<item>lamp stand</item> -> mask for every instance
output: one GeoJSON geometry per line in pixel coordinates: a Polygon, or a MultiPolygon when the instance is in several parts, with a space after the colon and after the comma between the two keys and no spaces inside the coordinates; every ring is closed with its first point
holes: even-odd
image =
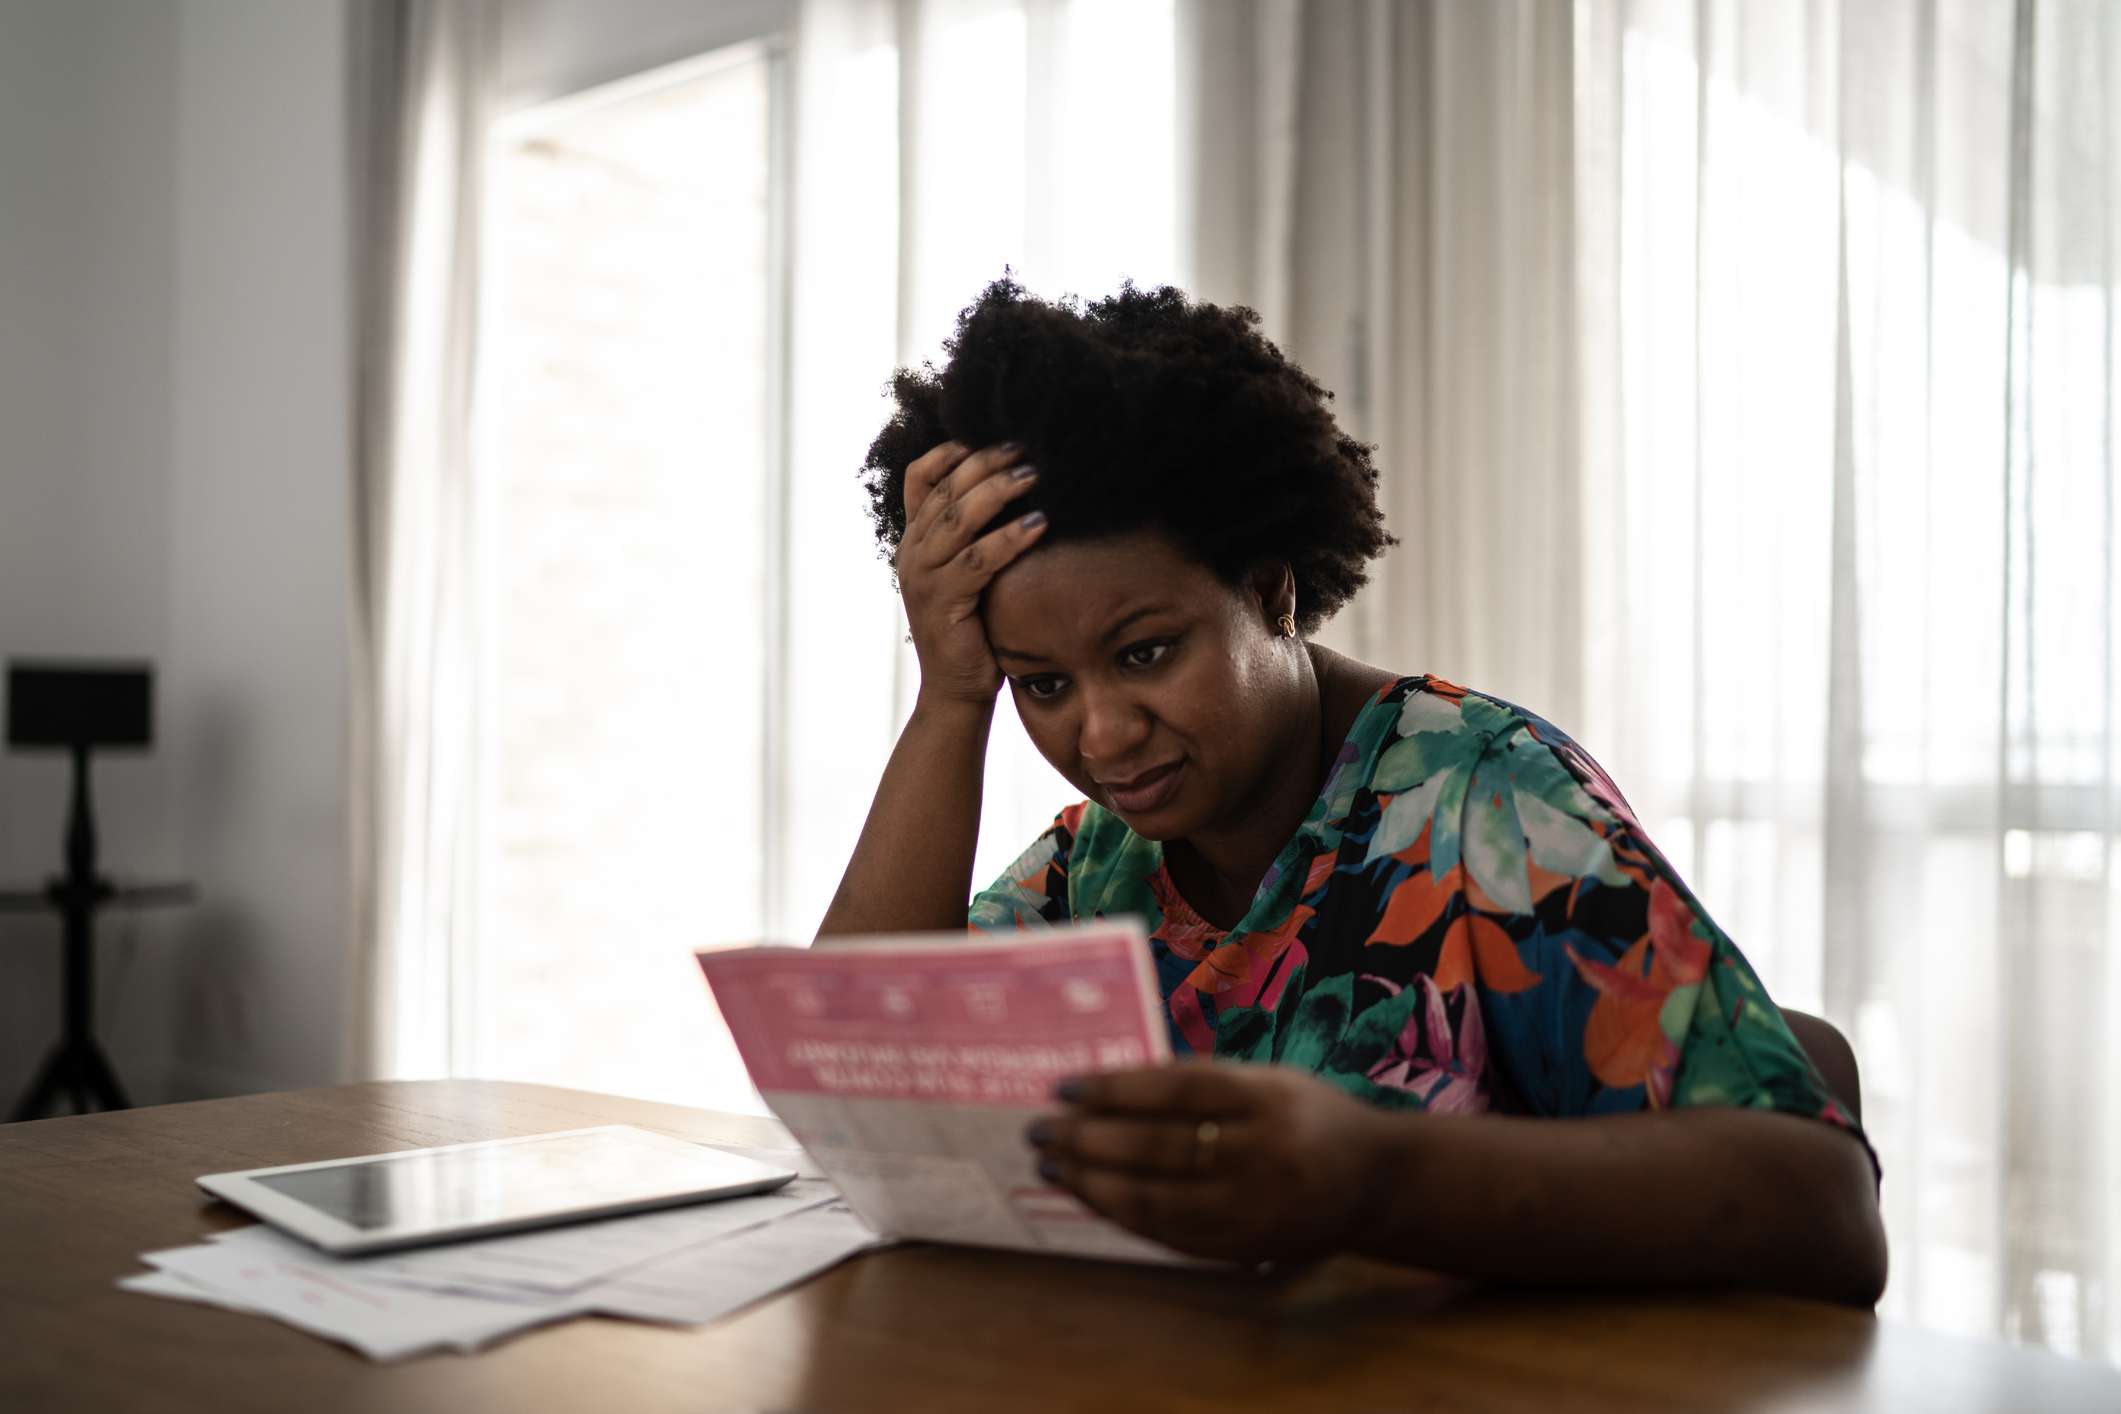
{"type": "Polygon", "coordinates": [[[112,884],[97,874],[97,844],[89,791],[90,752],[86,744],[72,746],[73,782],[64,853],[66,872],[47,881],[46,896],[63,917],[63,1034],[11,1118],[18,1121],[40,1117],[55,1109],[62,1093],[71,1094],[76,1113],[131,1107],[93,1035],[93,934],[96,909],[112,896],[112,884]]]}

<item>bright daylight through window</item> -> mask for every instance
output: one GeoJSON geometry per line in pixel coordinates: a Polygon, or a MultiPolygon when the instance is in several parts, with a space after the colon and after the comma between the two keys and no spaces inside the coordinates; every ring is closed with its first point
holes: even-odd
{"type": "Polygon", "coordinates": [[[467,971],[470,1072],[733,1109],[756,1106],[690,954],[695,947],[758,941],[765,927],[762,810],[764,609],[768,546],[772,59],[750,47],[607,93],[557,105],[501,128],[489,153],[489,248],[496,276],[487,321],[480,534],[489,571],[476,945],[467,971]]]}

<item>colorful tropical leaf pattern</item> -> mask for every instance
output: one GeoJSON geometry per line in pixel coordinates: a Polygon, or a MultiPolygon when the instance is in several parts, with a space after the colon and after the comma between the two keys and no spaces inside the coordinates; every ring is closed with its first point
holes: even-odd
{"type": "Polygon", "coordinates": [[[1550,724],[1506,702],[1427,676],[1391,683],[1360,712],[1308,817],[1271,866],[1243,919],[1226,933],[1203,920],[1172,886],[1158,843],[1135,835],[1116,815],[1089,801],[1071,806],[970,908],[971,927],[992,930],[1132,914],[1146,922],[1175,1052],[1301,1066],[1376,1104],[1401,1108],[1569,1116],[1695,1105],[1768,1108],[1857,1128],[1826,1088],[1751,968],[1648,839],[1619,790],[1583,749],[1550,724]]]}

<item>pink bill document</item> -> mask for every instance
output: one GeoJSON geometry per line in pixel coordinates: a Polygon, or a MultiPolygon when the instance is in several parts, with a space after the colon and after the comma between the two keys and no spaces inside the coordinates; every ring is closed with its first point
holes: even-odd
{"type": "Polygon", "coordinates": [[[1176,1254],[1096,1217],[1072,1196],[1041,1181],[1023,1131],[1033,1117],[1052,1108],[1054,1086],[1069,1075],[1161,1062],[1170,1056],[1145,934],[1126,920],[990,936],[956,933],[868,939],[816,949],[758,948],[696,954],[721,1012],[762,1096],[862,1218],[885,1236],[1132,1260],[1171,1261],[1176,1254]]]}

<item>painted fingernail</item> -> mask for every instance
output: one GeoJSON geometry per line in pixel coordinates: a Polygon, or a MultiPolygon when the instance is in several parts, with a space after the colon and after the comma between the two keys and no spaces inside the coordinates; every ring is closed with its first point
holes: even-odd
{"type": "Polygon", "coordinates": [[[1052,1140],[1051,1127],[1047,1121],[1040,1119],[1032,1122],[1025,1131],[1026,1139],[1031,1145],[1042,1148],[1052,1140]]]}
{"type": "Polygon", "coordinates": [[[1019,525],[1026,530],[1037,529],[1045,524],[1047,517],[1043,511],[1034,511],[1021,518],[1019,525]]]}
{"type": "Polygon", "coordinates": [[[1055,1094],[1058,1099],[1071,1103],[1081,1098],[1084,1092],[1084,1084],[1080,1078],[1071,1077],[1063,1080],[1056,1086],[1055,1094]]]}
{"type": "Polygon", "coordinates": [[[1026,463],[1012,467],[1008,473],[1011,479],[1020,482],[1030,480],[1038,475],[1037,468],[1033,465],[1026,463]]]}
{"type": "Polygon", "coordinates": [[[1060,1175],[1060,1169],[1057,1161],[1047,1158],[1040,1161],[1037,1168],[1038,1175],[1049,1184],[1058,1183],[1060,1175]]]}
{"type": "Polygon", "coordinates": [[[1014,455],[1021,453],[1024,449],[1022,443],[1018,441],[1009,441],[998,444],[997,450],[1005,454],[1014,455]]]}

